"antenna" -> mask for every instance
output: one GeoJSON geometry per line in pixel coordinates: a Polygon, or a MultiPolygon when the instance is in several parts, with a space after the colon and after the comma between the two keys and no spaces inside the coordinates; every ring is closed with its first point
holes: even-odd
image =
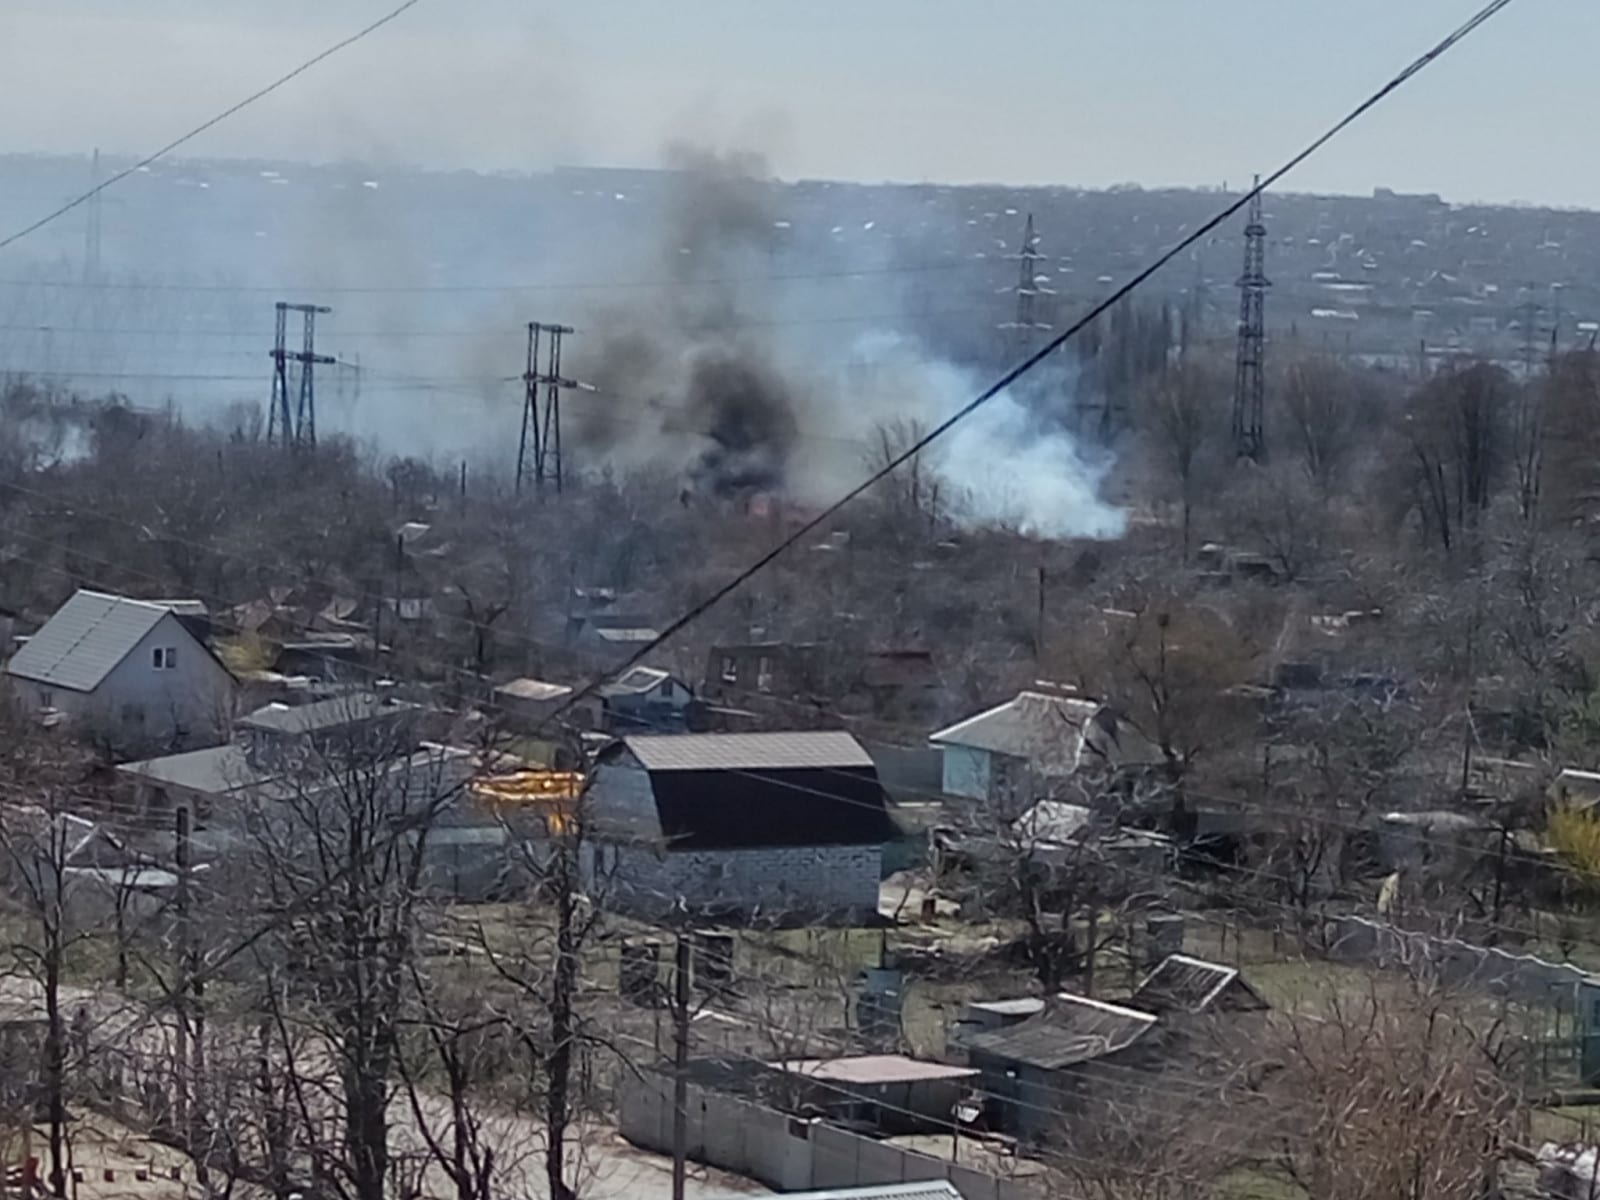
{"type": "Polygon", "coordinates": [[[1261,181],[1257,175],[1249,205],[1245,233],[1244,269],[1238,282],[1241,296],[1241,313],[1239,322],[1232,427],[1236,456],[1259,461],[1265,453],[1264,430],[1264,296],[1270,285],[1264,270],[1266,228],[1263,223],[1261,181]]]}

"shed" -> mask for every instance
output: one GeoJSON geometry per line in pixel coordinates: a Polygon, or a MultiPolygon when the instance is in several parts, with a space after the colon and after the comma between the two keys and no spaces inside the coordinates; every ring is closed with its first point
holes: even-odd
{"type": "Polygon", "coordinates": [[[1150,1013],[1069,992],[1046,999],[1042,1012],[1001,1029],[973,1034],[965,1040],[970,1064],[981,1071],[984,1089],[990,1096],[990,1118],[1002,1129],[1031,1136],[1049,1133],[1062,1111],[1084,1101],[1090,1086],[1104,1073],[1097,1069],[1102,1062],[1119,1073],[1131,1066],[1150,1066],[1158,1052],[1157,1017],[1150,1013]]]}

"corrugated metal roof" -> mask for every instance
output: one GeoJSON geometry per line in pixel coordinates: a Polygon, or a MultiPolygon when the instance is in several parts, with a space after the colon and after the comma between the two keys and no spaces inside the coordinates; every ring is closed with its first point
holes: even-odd
{"type": "Polygon", "coordinates": [[[1048,1000],[1045,1012],[1007,1028],[972,1035],[967,1041],[968,1048],[998,1058],[1048,1070],[1059,1069],[1100,1058],[1127,1048],[1146,1034],[1157,1023],[1154,1015],[1086,997],[1063,993],[1048,1000]]]}
{"type": "Polygon", "coordinates": [[[6,670],[11,675],[78,692],[92,692],[118,664],[122,662],[170,610],[160,604],[79,589],[13,657],[6,670]]]}
{"type": "Polygon", "coordinates": [[[630,736],[624,739],[627,748],[647,771],[768,770],[792,770],[822,768],[873,768],[873,760],[851,734],[841,731],[799,731],[779,733],[745,733],[630,736]]]}

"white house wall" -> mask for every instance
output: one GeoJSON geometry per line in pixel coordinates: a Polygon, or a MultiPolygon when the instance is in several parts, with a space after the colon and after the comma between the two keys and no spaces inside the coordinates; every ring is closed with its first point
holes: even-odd
{"type": "Polygon", "coordinates": [[[654,916],[670,912],[679,896],[691,910],[735,910],[776,920],[830,916],[861,919],[876,913],[881,872],[881,846],[788,847],[732,850],[665,851],[624,843],[592,843],[584,847],[585,887],[602,907],[654,916]]]}
{"type": "Polygon", "coordinates": [[[151,629],[130,654],[114,667],[92,694],[90,719],[105,720],[131,737],[167,739],[182,727],[190,745],[204,745],[219,740],[230,714],[234,685],[232,677],[172,614],[167,614],[151,629]],[[153,649],[171,646],[178,651],[173,669],[157,669],[152,666],[153,649]]]}

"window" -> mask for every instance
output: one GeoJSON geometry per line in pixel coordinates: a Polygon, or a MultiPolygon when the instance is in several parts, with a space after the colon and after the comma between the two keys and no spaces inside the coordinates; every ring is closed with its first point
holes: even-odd
{"type": "Polygon", "coordinates": [[[772,687],[772,672],[769,658],[762,656],[758,662],[757,682],[758,690],[762,692],[770,692],[772,687]]]}
{"type": "Polygon", "coordinates": [[[734,657],[730,656],[723,656],[721,664],[721,678],[724,682],[733,683],[737,682],[737,669],[734,657]]]}
{"type": "Polygon", "coordinates": [[[154,670],[171,670],[176,668],[176,647],[154,647],[152,651],[152,664],[154,670]]]}
{"type": "Polygon", "coordinates": [[[40,708],[54,708],[53,692],[48,690],[41,689],[38,694],[40,708]]]}

